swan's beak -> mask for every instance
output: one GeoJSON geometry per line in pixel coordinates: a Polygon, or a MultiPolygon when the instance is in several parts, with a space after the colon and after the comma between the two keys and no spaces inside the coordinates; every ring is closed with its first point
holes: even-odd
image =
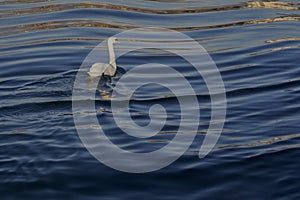
{"type": "Polygon", "coordinates": [[[116,37],[114,41],[115,44],[119,44],[120,42],[116,37]]]}

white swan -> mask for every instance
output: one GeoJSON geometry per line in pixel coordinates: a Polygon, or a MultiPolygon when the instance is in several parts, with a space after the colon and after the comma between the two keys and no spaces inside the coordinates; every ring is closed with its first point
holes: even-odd
{"type": "Polygon", "coordinates": [[[110,37],[107,42],[108,43],[108,47],[109,53],[110,63],[96,63],[92,65],[88,73],[91,77],[98,77],[104,75],[102,74],[109,76],[114,76],[116,72],[117,67],[116,64],[114,51],[113,46],[113,44],[118,42],[118,40],[114,37],[110,37]]]}

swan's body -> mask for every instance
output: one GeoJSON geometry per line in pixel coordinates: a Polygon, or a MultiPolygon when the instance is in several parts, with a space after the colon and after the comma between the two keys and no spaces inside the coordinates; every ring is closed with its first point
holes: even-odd
{"type": "Polygon", "coordinates": [[[97,63],[93,64],[88,73],[90,76],[94,77],[98,77],[104,75],[102,74],[109,76],[114,76],[116,72],[117,67],[115,59],[114,49],[113,48],[113,44],[117,42],[117,39],[112,37],[108,39],[108,47],[109,53],[110,63],[97,63]]]}

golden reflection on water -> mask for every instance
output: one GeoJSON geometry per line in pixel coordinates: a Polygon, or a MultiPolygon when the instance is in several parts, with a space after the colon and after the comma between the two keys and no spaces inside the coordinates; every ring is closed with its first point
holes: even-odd
{"type": "MultiPolygon", "coordinates": [[[[41,23],[29,24],[20,25],[0,28],[0,36],[5,36],[15,34],[34,32],[48,30],[52,30],[66,28],[81,28],[85,27],[100,28],[123,29],[127,29],[138,28],[139,26],[132,25],[123,23],[121,24],[114,24],[114,25],[106,23],[100,22],[99,20],[95,21],[91,20],[64,20],[60,21],[50,21],[41,23]]],[[[300,15],[294,15],[292,16],[282,16],[278,17],[255,20],[244,21],[231,23],[216,25],[207,26],[185,27],[171,27],[169,28],[178,31],[190,31],[199,30],[212,29],[230,27],[247,25],[256,24],[264,24],[276,22],[289,21],[300,21],[300,15]]]]}
{"type": "Polygon", "coordinates": [[[54,0],[26,0],[26,2],[23,0],[11,0],[9,1],[2,1],[1,0],[0,5],[3,5],[10,4],[8,5],[13,4],[23,4],[27,3],[25,4],[34,3],[40,3],[47,2],[51,2],[54,0]]]}
{"type": "Polygon", "coordinates": [[[293,16],[283,16],[272,18],[261,19],[257,20],[253,20],[237,22],[224,24],[208,26],[196,27],[189,27],[175,28],[171,28],[171,29],[179,31],[188,31],[201,30],[210,29],[225,28],[230,27],[247,25],[256,24],[264,24],[276,22],[289,21],[300,21],[300,15],[295,15],[293,16]]]}
{"type": "Polygon", "coordinates": [[[96,3],[98,4],[92,3],[71,3],[67,4],[57,4],[41,6],[22,9],[6,10],[5,13],[0,15],[2,17],[6,17],[22,15],[26,15],[39,14],[55,12],[78,9],[96,9],[111,10],[115,10],[133,12],[153,14],[174,14],[195,13],[209,12],[220,11],[238,9],[247,8],[247,4],[241,4],[224,6],[216,7],[197,7],[177,9],[164,9],[166,10],[153,9],[141,8],[122,5],[104,4],[96,3]]]}
{"type": "Polygon", "coordinates": [[[288,38],[283,38],[277,39],[267,40],[266,43],[273,43],[278,42],[293,41],[298,41],[299,40],[300,42],[300,37],[292,37],[288,38]]]}
{"type": "Polygon", "coordinates": [[[260,55],[273,52],[276,51],[280,51],[288,49],[298,49],[300,46],[298,45],[295,45],[291,46],[280,47],[269,49],[262,51],[251,53],[248,55],[253,56],[260,55]]]}
{"type": "MultiPolygon", "coordinates": [[[[255,9],[259,8],[268,9],[295,10],[299,10],[299,4],[289,2],[273,1],[248,1],[250,2],[229,5],[202,7],[198,6],[175,9],[155,9],[143,8],[121,5],[94,3],[80,3],[58,4],[30,7],[31,8],[11,9],[2,10],[0,17],[3,18],[40,14],[60,12],[69,10],[84,9],[94,9],[113,10],[154,14],[185,14],[196,13],[211,12],[244,9],[255,9]]],[[[107,21],[99,19],[94,20],[76,19],[77,20],[72,19],[70,20],[57,20],[27,24],[20,24],[0,28],[0,36],[6,36],[16,34],[35,32],[39,31],[60,29],[67,28],[84,28],[82,27],[100,28],[119,29],[124,30],[143,27],[142,25],[132,24],[127,22],[111,21],[107,21]]],[[[286,21],[300,21],[300,15],[285,15],[272,18],[242,21],[205,26],[171,27],[168,28],[179,31],[188,31],[212,29],[222,28],[255,24],[262,24],[286,21]]],[[[23,1],[9,1],[10,4],[21,4],[23,1]]],[[[27,3],[47,2],[48,1],[33,0],[27,3]]],[[[4,2],[0,2],[0,4],[7,4],[4,2]]]]}
{"type": "Polygon", "coordinates": [[[299,10],[299,6],[298,8],[297,4],[289,2],[271,1],[260,2],[258,1],[254,1],[252,2],[248,2],[248,7],[251,8],[268,8],[273,9],[290,10],[299,10]]]}
{"type": "MultiPolygon", "coordinates": [[[[185,8],[177,9],[153,9],[134,7],[130,6],[109,4],[93,3],[78,3],[60,4],[56,4],[19,9],[7,10],[2,14],[0,14],[0,17],[8,17],[22,15],[27,15],[48,13],[64,11],[68,10],[81,9],[93,9],[116,10],[123,11],[144,13],[153,14],[174,14],[197,13],[210,12],[221,11],[242,9],[257,8],[281,9],[284,10],[300,10],[297,4],[289,2],[271,1],[261,2],[255,1],[251,1],[246,3],[241,3],[229,5],[214,6],[206,7],[201,7],[197,6],[185,8]]],[[[23,1],[9,1],[10,4],[16,3],[20,3],[23,1]]],[[[33,0],[31,3],[44,2],[44,1],[33,0]]],[[[4,2],[0,2],[0,4],[7,4],[4,2]]]]}
{"type": "Polygon", "coordinates": [[[223,145],[218,147],[218,149],[233,148],[250,147],[254,147],[266,145],[272,144],[277,142],[289,140],[291,139],[300,137],[300,133],[296,134],[291,134],[275,137],[268,139],[261,140],[255,141],[252,143],[233,144],[223,145]]]}

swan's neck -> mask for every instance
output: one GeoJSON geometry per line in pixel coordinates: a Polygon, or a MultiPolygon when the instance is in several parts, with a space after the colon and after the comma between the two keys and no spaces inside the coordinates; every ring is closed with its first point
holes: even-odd
{"type": "Polygon", "coordinates": [[[115,55],[113,45],[113,41],[109,39],[108,42],[109,55],[110,61],[110,65],[112,65],[115,69],[116,67],[115,55]]]}

